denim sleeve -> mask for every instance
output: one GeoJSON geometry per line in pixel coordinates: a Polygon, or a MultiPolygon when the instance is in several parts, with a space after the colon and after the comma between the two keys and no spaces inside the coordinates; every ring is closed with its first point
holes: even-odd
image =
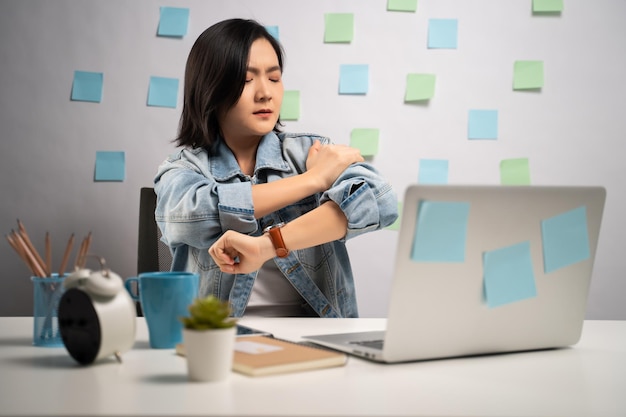
{"type": "Polygon", "coordinates": [[[351,166],[340,175],[331,188],[322,194],[321,203],[333,201],[341,208],[348,220],[348,228],[345,241],[364,233],[384,228],[392,224],[398,218],[398,202],[396,194],[389,183],[385,181],[374,167],[366,163],[359,163],[351,166]]]}
{"type": "Polygon", "coordinates": [[[156,220],[161,230],[162,240],[172,248],[183,244],[202,249],[208,248],[226,230],[233,229],[245,233],[253,233],[257,228],[252,200],[251,187],[250,182],[238,182],[223,184],[216,182],[214,178],[196,169],[186,161],[176,161],[168,160],[159,168],[159,172],[155,180],[155,191],[157,195],[156,220]]]}

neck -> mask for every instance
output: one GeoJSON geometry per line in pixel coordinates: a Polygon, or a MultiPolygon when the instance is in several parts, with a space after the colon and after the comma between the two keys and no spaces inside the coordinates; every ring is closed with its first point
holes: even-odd
{"type": "Polygon", "coordinates": [[[255,138],[248,138],[240,140],[230,140],[225,138],[225,142],[226,144],[234,155],[242,172],[246,175],[251,176],[253,175],[256,162],[256,154],[261,138],[260,136],[255,138]]]}

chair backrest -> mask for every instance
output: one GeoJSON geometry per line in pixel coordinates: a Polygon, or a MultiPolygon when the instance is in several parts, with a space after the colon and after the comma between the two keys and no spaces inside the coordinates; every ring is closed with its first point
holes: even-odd
{"type": "Polygon", "coordinates": [[[140,191],[140,202],[138,248],[137,269],[137,274],[144,272],[165,271],[169,271],[171,267],[172,259],[171,253],[169,247],[160,240],[161,234],[155,219],[156,199],[156,195],[153,188],[149,187],[143,187],[140,191]]]}

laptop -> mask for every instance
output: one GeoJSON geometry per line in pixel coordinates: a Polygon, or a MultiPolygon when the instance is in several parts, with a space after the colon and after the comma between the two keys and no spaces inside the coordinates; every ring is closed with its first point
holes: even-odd
{"type": "Polygon", "coordinates": [[[405,192],[385,331],[304,336],[305,340],[326,347],[380,362],[391,363],[535,350],[571,346],[579,341],[586,312],[588,294],[606,195],[605,188],[597,186],[500,186],[410,185],[405,192]]]}

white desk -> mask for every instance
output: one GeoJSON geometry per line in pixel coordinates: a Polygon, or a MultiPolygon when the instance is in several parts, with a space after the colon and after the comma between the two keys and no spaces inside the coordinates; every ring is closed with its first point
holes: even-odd
{"type": "MultiPolygon", "coordinates": [[[[137,341],[134,348],[123,355],[123,364],[118,364],[114,359],[101,361],[87,367],[78,366],[63,348],[32,347],[32,318],[15,318],[0,318],[0,415],[281,415],[363,415],[494,416],[626,416],[626,321],[586,321],[581,341],[574,348],[394,365],[381,365],[351,357],[346,367],[254,378],[232,373],[227,381],[218,383],[191,383],[187,381],[185,359],[175,355],[173,350],[153,350],[148,347],[145,321],[138,319],[137,341]]],[[[358,330],[383,329],[385,319],[242,319],[242,324],[271,331],[278,337],[295,340],[304,334],[358,330]]]]}

